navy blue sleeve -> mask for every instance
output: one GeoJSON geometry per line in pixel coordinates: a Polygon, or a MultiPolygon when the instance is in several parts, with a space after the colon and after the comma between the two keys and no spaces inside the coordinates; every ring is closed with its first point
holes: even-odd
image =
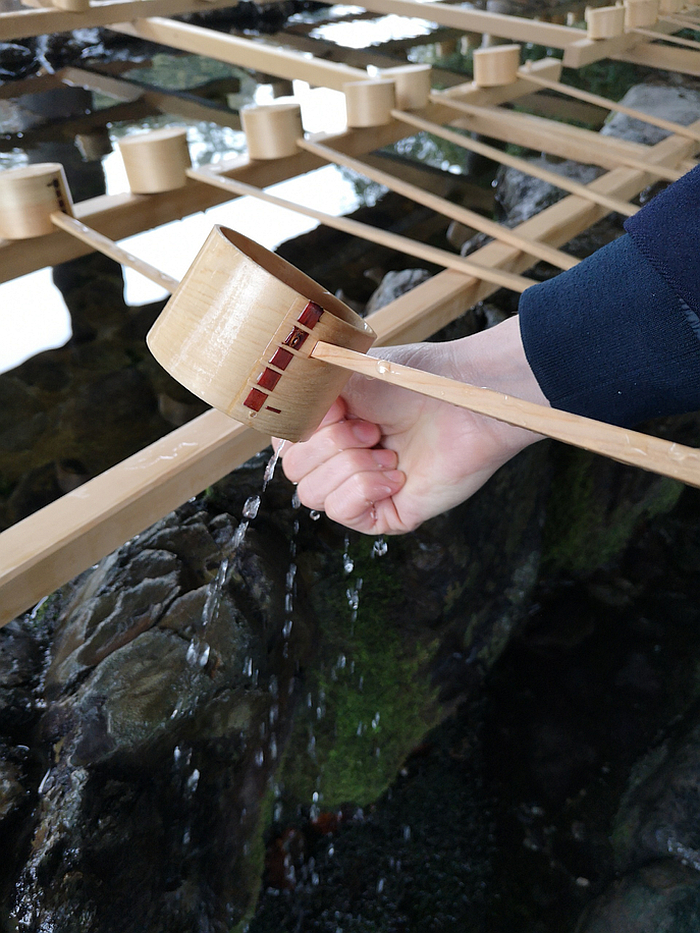
{"type": "Polygon", "coordinates": [[[626,224],[627,233],[570,270],[530,288],[521,296],[519,310],[524,348],[535,377],[552,406],[611,423],[632,426],[648,418],[700,410],[700,169],[695,169],[656,196],[626,224]]]}

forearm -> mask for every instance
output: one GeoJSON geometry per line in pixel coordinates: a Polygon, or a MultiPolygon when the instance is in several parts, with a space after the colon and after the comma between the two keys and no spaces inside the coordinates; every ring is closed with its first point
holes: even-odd
{"type": "Polygon", "coordinates": [[[528,290],[520,297],[520,318],[525,352],[536,377],[552,406],[608,422],[632,426],[645,419],[700,409],[700,265],[697,258],[700,247],[700,174],[696,170],[661,194],[628,225],[631,232],[605,247],[574,268],[528,290]]]}

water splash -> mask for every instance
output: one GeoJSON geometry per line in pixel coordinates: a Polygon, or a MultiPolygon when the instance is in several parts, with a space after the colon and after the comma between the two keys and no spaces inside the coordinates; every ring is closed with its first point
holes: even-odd
{"type": "Polygon", "coordinates": [[[354,562],[349,553],[349,548],[350,542],[349,535],[346,535],[344,540],[343,561],[343,568],[346,575],[349,575],[354,570],[354,562]]]}

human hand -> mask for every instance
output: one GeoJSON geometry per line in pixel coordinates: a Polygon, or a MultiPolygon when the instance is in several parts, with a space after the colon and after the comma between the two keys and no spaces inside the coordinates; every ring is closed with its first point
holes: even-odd
{"type": "MultiPolygon", "coordinates": [[[[480,488],[498,468],[520,450],[539,439],[538,435],[383,382],[354,375],[310,440],[283,446],[281,454],[285,475],[296,484],[300,501],[309,508],[325,511],[330,518],[350,528],[369,534],[400,534],[416,529],[422,522],[462,502],[480,488]]],[[[457,341],[382,348],[376,352],[389,360],[548,405],[529,368],[522,346],[517,318],[511,318],[494,328],[457,341]]]]}

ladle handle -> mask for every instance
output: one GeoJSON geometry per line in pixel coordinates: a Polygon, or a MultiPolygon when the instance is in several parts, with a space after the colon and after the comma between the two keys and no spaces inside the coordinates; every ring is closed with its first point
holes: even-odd
{"type": "Polygon", "coordinates": [[[171,294],[178,287],[178,281],[118,246],[115,242],[73,217],[59,211],[51,213],[51,221],[56,226],[122,265],[133,269],[151,280],[171,294]]]}
{"type": "Polygon", "coordinates": [[[319,341],[310,353],[312,357],[357,373],[404,388],[599,454],[620,462],[676,479],[695,487],[700,487],[700,451],[659,438],[544,406],[500,393],[494,390],[478,387],[319,341]]]}

